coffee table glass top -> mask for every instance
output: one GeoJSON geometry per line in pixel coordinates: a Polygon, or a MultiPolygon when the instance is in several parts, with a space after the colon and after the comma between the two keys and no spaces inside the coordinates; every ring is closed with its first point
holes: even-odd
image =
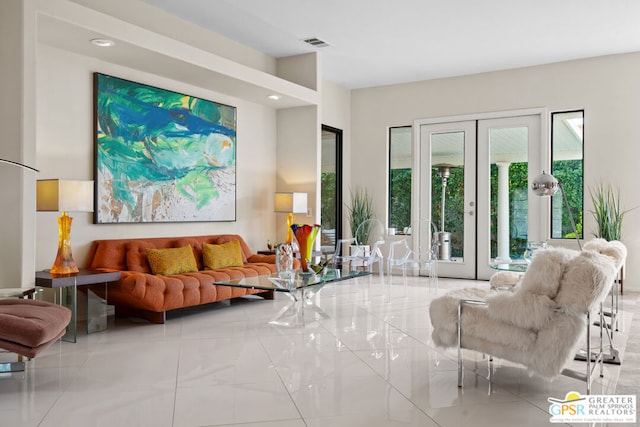
{"type": "Polygon", "coordinates": [[[496,263],[489,265],[493,269],[503,271],[522,272],[526,272],[528,268],[529,263],[523,260],[516,260],[509,263],[496,263]]]}
{"type": "Polygon", "coordinates": [[[279,277],[277,272],[270,275],[263,275],[215,282],[216,285],[229,286],[265,290],[272,290],[282,292],[293,292],[299,289],[321,285],[329,283],[368,275],[372,273],[365,271],[354,271],[335,269],[337,270],[330,269],[321,274],[316,274],[312,273],[306,274],[296,271],[294,277],[290,279],[279,277]]]}

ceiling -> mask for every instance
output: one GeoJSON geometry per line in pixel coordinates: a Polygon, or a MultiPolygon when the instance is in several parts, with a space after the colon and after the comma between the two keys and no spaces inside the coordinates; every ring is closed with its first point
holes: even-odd
{"type": "Polygon", "coordinates": [[[395,0],[142,0],[176,15],[277,58],[315,51],[321,52],[323,78],[351,89],[487,72],[611,54],[640,51],[640,0],[395,0]],[[307,45],[301,40],[315,36],[331,46],[318,48],[307,45]]]}

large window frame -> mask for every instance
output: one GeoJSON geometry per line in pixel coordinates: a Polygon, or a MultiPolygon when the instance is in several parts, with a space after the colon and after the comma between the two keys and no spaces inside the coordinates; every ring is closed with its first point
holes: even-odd
{"type": "MultiPolygon", "coordinates": [[[[576,226],[578,238],[584,238],[583,226],[584,210],[584,109],[551,112],[551,173],[563,186],[576,226]]],[[[552,198],[552,205],[550,213],[550,239],[576,239],[573,232],[561,194],[552,198]]]]}
{"type": "Polygon", "coordinates": [[[388,205],[388,216],[387,225],[389,229],[395,229],[396,234],[411,234],[411,228],[412,210],[411,205],[412,195],[413,149],[412,126],[401,126],[389,127],[388,132],[388,195],[387,199],[388,205]],[[400,165],[404,167],[396,167],[400,165]]]}
{"type": "Polygon", "coordinates": [[[323,171],[323,165],[321,165],[320,179],[321,181],[321,206],[320,219],[324,230],[325,226],[325,220],[328,215],[333,214],[335,223],[335,234],[333,237],[334,242],[342,238],[343,229],[342,225],[343,209],[343,130],[322,124],[321,128],[323,135],[328,132],[334,136],[335,149],[335,153],[325,152],[326,148],[324,142],[321,149],[322,153],[322,159],[326,156],[335,162],[335,176],[332,188],[324,182],[326,178],[323,171]],[[336,204],[331,207],[332,202],[336,204]],[[328,194],[334,191],[334,194],[328,194]],[[333,198],[330,202],[329,198],[333,198]]]}

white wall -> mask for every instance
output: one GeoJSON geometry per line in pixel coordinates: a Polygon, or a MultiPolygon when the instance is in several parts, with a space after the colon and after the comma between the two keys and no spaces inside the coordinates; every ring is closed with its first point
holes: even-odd
{"type": "MultiPolygon", "coordinates": [[[[325,80],[326,81],[322,81],[321,92],[322,96],[321,101],[321,110],[322,124],[330,126],[339,129],[343,130],[343,203],[348,200],[351,183],[349,171],[349,166],[351,162],[351,91],[341,86],[325,80]]],[[[344,236],[348,236],[350,232],[347,219],[347,211],[343,205],[343,217],[342,219],[344,236]]]]}
{"type": "MultiPolygon", "coordinates": [[[[2,129],[2,141],[0,145],[0,158],[26,164],[30,166],[35,166],[35,133],[33,117],[35,113],[35,93],[34,86],[35,78],[34,63],[35,59],[36,19],[35,7],[32,0],[5,0],[0,3],[0,77],[0,129],[2,129]]],[[[0,180],[2,203],[0,207],[0,233],[3,245],[0,249],[0,288],[30,286],[34,283],[32,247],[35,237],[33,232],[35,217],[35,172],[7,164],[3,162],[0,166],[0,180]]]]}
{"type": "MultiPolygon", "coordinates": [[[[319,191],[317,178],[320,168],[320,157],[317,150],[320,139],[320,128],[318,106],[282,109],[277,112],[278,131],[276,153],[277,163],[275,176],[277,190],[281,192],[307,192],[307,204],[313,215],[295,214],[295,223],[302,223],[311,224],[318,223],[318,203],[319,191]]],[[[287,233],[286,222],[286,214],[278,212],[275,232],[270,240],[281,242],[285,241],[287,233]]],[[[273,199],[273,193],[269,196],[273,199]]]]}
{"type": "MultiPolygon", "coordinates": [[[[585,109],[585,237],[590,237],[596,225],[588,211],[592,208],[587,189],[599,181],[610,182],[619,186],[623,205],[628,208],[640,206],[640,196],[636,183],[640,178],[638,163],[640,156],[640,128],[637,124],[640,113],[640,53],[602,57],[520,69],[406,84],[354,90],[351,99],[352,153],[350,173],[353,185],[365,185],[372,191],[378,216],[384,219],[384,206],[386,202],[386,142],[388,126],[411,125],[414,119],[540,107],[545,107],[552,111],[578,109],[585,109]]],[[[626,215],[622,239],[629,249],[625,289],[640,290],[640,208],[626,215]]]]}
{"type": "MultiPolygon", "coordinates": [[[[108,238],[152,237],[232,233],[241,234],[254,251],[265,248],[267,239],[272,239],[275,217],[273,210],[273,194],[275,190],[276,138],[276,113],[273,109],[221,94],[214,91],[89,58],[40,44],[38,48],[37,67],[37,127],[36,162],[42,170],[37,179],[55,178],[93,179],[94,150],[93,129],[93,93],[92,72],[99,72],[223,103],[237,107],[237,222],[172,223],[150,224],[92,224],[92,213],[74,214],[71,239],[75,260],[80,267],[84,265],[87,251],[92,240],[108,238]]],[[[49,268],[55,257],[58,235],[55,213],[39,212],[36,217],[36,270],[49,268]]]]}

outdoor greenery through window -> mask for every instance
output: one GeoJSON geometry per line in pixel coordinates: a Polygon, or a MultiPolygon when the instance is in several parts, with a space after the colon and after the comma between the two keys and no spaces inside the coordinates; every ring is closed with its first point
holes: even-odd
{"type": "MultiPolygon", "coordinates": [[[[558,181],[562,184],[567,197],[571,212],[575,221],[578,237],[583,238],[583,156],[583,138],[584,110],[551,113],[551,120],[552,132],[551,136],[552,156],[552,168],[551,172],[558,181]]],[[[570,239],[575,238],[570,221],[563,203],[562,197],[560,193],[552,198],[551,223],[551,238],[565,238],[570,239]]]]}
{"type": "Polygon", "coordinates": [[[411,195],[412,165],[413,161],[412,152],[412,126],[403,126],[389,128],[389,220],[388,227],[396,229],[398,233],[410,232],[411,227],[411,195]]]}

